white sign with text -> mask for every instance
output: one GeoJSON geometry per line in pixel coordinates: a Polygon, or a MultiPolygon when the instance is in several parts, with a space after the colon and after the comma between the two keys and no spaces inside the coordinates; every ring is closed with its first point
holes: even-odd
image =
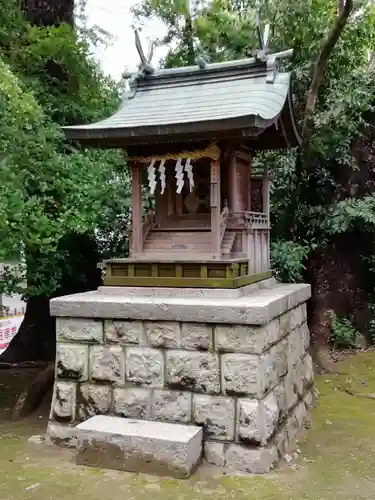
{"type": "Polygon", "coordinates": [[[12,316],[10,317],[0,318],[0,355],[5,352],[9,345],[13,337],[17,334],[24,317],[23,313],[22,315],[12,316]]]}

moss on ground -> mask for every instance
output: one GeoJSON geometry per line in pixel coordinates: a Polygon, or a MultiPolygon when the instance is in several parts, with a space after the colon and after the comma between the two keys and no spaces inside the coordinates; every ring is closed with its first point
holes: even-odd
{"type": "Polygon", "coordinates": [[[314,411],[312,428],[308,431],[300,445],[301,452],[296,467],[283,467],[267,476],[249,477],[241,476],[235,477],[221,476],[213,469],[200,470],[194,477],[187,481],[161,479],[149,476],[77,467],[74,463],[74,453],[42,445],[31,445],[26,441],[29,435],[43,432],[46,423],[44,419],[34,418],[16,424],[4,420],[0,425],[0,498],[6,500],[89,500],[101,500],[109,496],[114,500],[146,500],[151,494],[154,500],[193,500],[208,499],[247,500],[253,498],[259,500],[362,500],[375,498],[375,400],[370,396],[375,395],[375,353],[363,353],[348,357],[337,365],[340,373],[317,378],[317,386],[321,394],[318,406],[314,411]]]}

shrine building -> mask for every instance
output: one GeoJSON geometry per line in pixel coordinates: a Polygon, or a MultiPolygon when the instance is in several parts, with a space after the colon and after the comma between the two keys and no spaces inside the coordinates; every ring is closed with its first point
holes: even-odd
{"type": "Polygon", "coordinates": [[[51,299],[50,312],[56,319],[57,345],[55,382],[47,435],[54,443],[77,447],[76,464],[185,478],[194,472],[203,460],[230,473],[268,473],[277,462],[295,449],[297,439],[305,427],[315,400],[313,361],[308,351],[310,339],[306,304],[312,292],[309,284],[278,284],[272,274],[270,259],[269,169],[260,169],[255,156],[262,151],[299,147],[300,139],[292,104],[291,74],[280,69],[281,60],[292,55],[291,51],[267,55],[264,50],[247,59],[209,64],[200,59],[196,66],[156,70],[143,58],[138,73],[130,75],[129,87],[116,114],[97,123],[63,127],[68,141],[79,147],[122,149],[132,182],[132,223],[130,257],[106,260],[104,282],[97,290],[51,299]]]}
{"type": "Polygon", "coordinates": [[[148,74],[139,73],[133,80],[119,110],[109,118],[90,125],[64,127],[68,139],[85,147],[123,148],[132,177],[132,232],[129,259],[112,259],[106,263],[105,284],[117,286],[239,287],[270,276],[269,238],[270,225],[268,171],[252,168],[252,157],[263,150],[288,148],[298,146],[300,139],[293,112],[290,74],[277,70],[280,59],[291,54],[287,52],[258,58],[188,67],[158,70],[148,74]],[[145,211],[141,184],[146,180],[153,204],[145,211]]]}

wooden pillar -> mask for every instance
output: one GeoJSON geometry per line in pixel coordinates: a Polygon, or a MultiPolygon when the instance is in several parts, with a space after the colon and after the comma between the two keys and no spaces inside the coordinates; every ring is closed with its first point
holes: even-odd
{"type": "Polygon", "coordinates": [[[255,232],[254,230],[250,230],[249,232],[248,230],[248,271],[249,275],[251,275],[255,274],[256,270],[255,254],[256,250],[255,239],[255,232]]]}
{"type": "Polygon", "coordinates": [[[269,168],[265,167],[263,177],[262,189],[263,209],[263,213],[265,213],[267,217],[267,223],[268,229],[264,231],[265,235],[263,242],[264,246],[263,251],[264,256],[263,259],[263,271],[268,271],[270,268],[270,243],[269,238],[270,234],[270,203],[269,198],[270,194],[269,189],[269,180],[268,169],[269,168]]]}
{"type": "MultiPolygon", "coordinates": [[[[255,273],[255,238],[254,231],[251,230],[246,232],[247,242],[247,251],[248,267],[248,271],[250,275],[255,273]]],[[[252,186],[252,158],[250,157],[248,168],[248,186],[247,207],[247,211],[251,213],[252,205],[252,194],[251,190],[252,186]]]]}
{"type": "Polygon", "coordinates": [[[183,202],[182,191],[180,194],[176,193],[175,196],[176,196],[175,200],[176,208],[176,215],[178,216],[182,216],[183,214],[183,202]]]}
{"type": "Polygon", "coordinates": [[[266,166],[265,168],[262,185],[262,189],[263,209],[263,213],[267,214],[268,224],[269,222],[269,186],[268,169],[266,166]]]}
{"type": "Polygon", "coordinates": [[[237,196],[236,183],[236,156],[234,151],[229,155],[228,168],[228,201],[229,211],[233,213],[237,211],[236,209],[238,204],[237,196]]]}
{"type": "Polygon", "coordinates": [[[157,186],[155,193],[155,220],[158,225],[166,220],[168,216],[169,205],[168,186],[166,184],[166,189],[162,195],[160,191],[157,186]]]}
{"type": "Polygon", "coordinates": [[[166,174],[166,189],[168,200],[168,206],[167,213],[168,217],[171,216],[175,215],[175,197],[176,193],[175,178],[170,169],[167,169],[166,174]]]}
{"type": "Polygon", "coordinates": [[[234,152],[229,156],[228,171],[228,199],[229,211],[233,213],[238,213],[246,210],[248,203],[248,166],[242,161],[237,160],[235,152],[234,152]]]}
{"type": "Polygon", "coordinates": [[[141,164],[133,164],[131,169],[132,173],[132,250],[132,255],[137,253],[141,253],[143,249],[142,230],[142,217],[141,194],[141,164]]]}
{"type": "MultiPolygon", "coordinates": [[[[247,238],[248,244],[247,246],[248,250],[247,254],[249,275],[255,274],[256,267],[255,256],[256,249],[255,240],[255,231],[251,230],[247,232],[247,238]]],[[[251,192],[252,186],[252,158],[250,157],[249,165],[248,178],[248,191],[247,208],[248,212],[252,212],[252,190],[251,192]]]]}
{"type": "Polygon", "coordinates": [[[211,218],[211,226],[212,248],[212,253],[215,258],[219,259],[221,255],[220,226],[221,216],[220,184],[220,160],[211,160],[210,183],[210,196],[211,218]]]}
{"type": "Polygon", "coordinates": [[[247,206],[247,210],[251,212],[252,210],[252,158],[250,158],[248,176],[248,193],[247,206]]]}

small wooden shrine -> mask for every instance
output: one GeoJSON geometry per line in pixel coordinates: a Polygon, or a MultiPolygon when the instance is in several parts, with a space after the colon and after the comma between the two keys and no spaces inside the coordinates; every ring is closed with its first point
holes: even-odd
{"type": "Polygon", "coordinates": [[[105,148],[123,148],[132,174],[132,231],[130,257],[126,259],[113,259],[106,262],[105,285],[122,286],[235,288],[270,277],[269,236],[269,183],[267,171],[259,172],[252,168],[252,157],[257,151],[298,146],[300,138],[294,117],[291,95],[291,75],[278,69],[280,59],[291,56],[291,51],[222,63],[207,64],[173,69],[154,70],[146,61],[133,76],[120,108],[112,117],[90,125],[64,127],[68,138],[85,146],[105,148]],[[152,205],[143,212],[142,187],[147,184],[153,200],[152,205]]]}

